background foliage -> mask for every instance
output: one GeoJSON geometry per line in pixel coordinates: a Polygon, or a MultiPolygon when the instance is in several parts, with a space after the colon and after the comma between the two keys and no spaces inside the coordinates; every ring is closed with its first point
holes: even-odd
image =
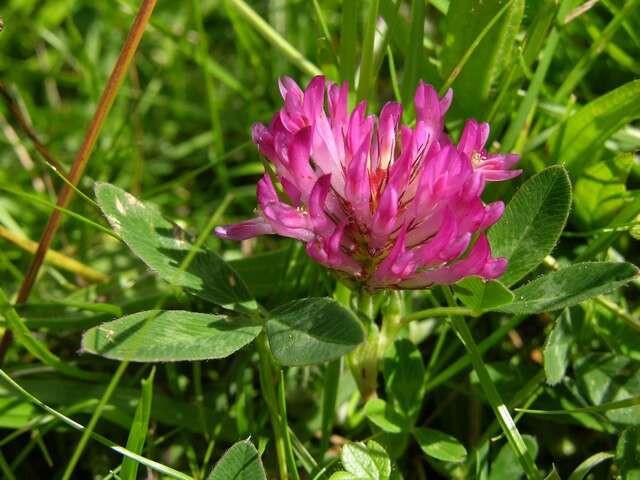
{"type": "MultiPolygon", "coordinates": [[[[180,360],[230,357],[206,362],[134,363],[120,373],[115,362],[89,353],[103,349],[118,332],[96,329],[89,329],[123,316],[135,327],[138,313],[151,310],[154,340],[178,323],[192,334],[206,316],[215,325],[225,313],[208,305],[252,302],[240,284],[219,273],[229,267],[216,258],[194,261],[185,274],[163,271],[161,251],[178,231],[226,259],[260,303],[270,310],[301,297],[341,296],[332,276],[308,260],[301,246],[279,238],[224,245],[209,234],[214,225],[246,217],[255,206],[255,183],[264,166],[250,139],[250,124],[267,121],[280,104],[276,79],[287,74],[304,83],[315,73],[352,81],[373,112],[394,97],[409,106],[418,79],[455,90],[447,127],[455,139],[468,115],[491,122],[494,148],[522,154],[523,177],[487,190],[486,199],[509,198],[529,177],[546,170],[520,190],[511,207],[519,213],[491,234],[495,249],[514,259],[504,281],[516,294],[508,305],[501,287],[462,284],[455,294],[475,314],[495,307],[502,310],[473,318],[469,324],[497,389],[510,408],[545,410],[546,414],[513,411],[528,451],[547,474],[555,466],[561,478],[639,478],[640,324],[636,278],[625,288],[609,292],[635,275],[635,270],[620,260],[638,264],[639,167],[640,67],[640,1],[470,0],[259,1],[246,4],[239,0],[176,2],[160,1],[93,153],[77,194],[60,230],[28,304],[10,308],[34,250],[63,182],[45,160],[47,154],[68,172],[138,6],[134,1],[5,0],[0,5],[4,28],[0,33],[0,74],[4,101],[0,108],[0,330],[11,326],[17,338],[5,357],[0,392],[0,471],[7,478],[140,478],[145,475],[203,479],[221,458],[211,478],[260,478],[259,455],[269,478],[276,478],[277,466],[255,349],[246,346],[260,331],[250,321],[239,327],[247,338],[232,345],[215,341],[224,329],[206,328],[204,344],[170,331],[180,360]],[[159,207],[135,212],[167,234],[141,253],[125,232],[118,241],[92,199],[96,182],[109,182],[159,207]],[[529,230],[537,250],[511,240],[529,230]],[[97,433],[84,440],[69,417],[97,433]],[[124,460],[116,444],[145,457],[124,460]],[[521,287],[522,282],[559,268],[559,272],[521,287]],[[554,241],[571,204],[568,222],[557,246],[554,241]],[[202,274],[229,281],[199,283],[202,274]],[[113,372],[122,375],[115,390],[110,390],[113,372]],[[38,141],[29,137],[20,121],[31,127],[38,141]],[[607,261],[596,267],[574,262],[607,261]],[[201,312],[159,313],[158,309],[201,312]]],[[[470,361],[447,321],[418,312],[447,303],[438,291],[404,293],[399,303],[415,316],[386,353],[379,378],[381,398],[363,404],[348,370],[335,363],[287,367],[285,394],[294,450],[303,478],[463,478],[514,479],[524,474],[514,453],[502,436],[470,361]],[[335,397],[337,416],[328,415],[335,397]]],[[[305,348],[292,350],[285,341],[275,358],[288,365],[305,365],[305,348]]],[[[329,359],[330,347],[316,345],[301,331],[294,343],[315,352],[314,362],[329,359]]],[[[143,340],[134,348],[140,359],[110,351],[112,359],[154,360],[159,354],[143,340]]],[[[267,326],[272,332],[296,324],[284,307],[267,326]]],[[[344,311],[345,330],[330,341],[361,338],[344,311]]],[[[111,190],[103,183],[95,195],[102,209],[111,190]]],[[[184,260],[186,250],[171,243],[172,258],[184,260]]]]}

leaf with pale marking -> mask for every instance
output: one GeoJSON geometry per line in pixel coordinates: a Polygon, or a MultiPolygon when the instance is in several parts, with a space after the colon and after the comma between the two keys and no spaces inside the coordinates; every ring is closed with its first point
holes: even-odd
{"type": "Polygon", "coordinates": [[[244,317],[233,317],[184,311],[172,311],[150,310],[129,315],[93,328],[85,333],[82,340],[82,346],[85,351],[113,359],[146,362],[198,360],[225,358],[249,343],[261,332],[261,326],[244,317]]]}
{"type": "Polygon", "coordinates": [[[95,188],[96,200],[113,229],[134,253],[164,280],[173,285],[179,286],[204,299],[217,304],[231,307],[239,303],[254,309],[255,302],[244,283],[234,270],[214,252],[202,248],[196,249],[192,254],[193,246],[187,241],[186,234],[178,226],[164,218],[157,208],[142,202],[130,194],[111,184],[97,182],[95,188]]]}

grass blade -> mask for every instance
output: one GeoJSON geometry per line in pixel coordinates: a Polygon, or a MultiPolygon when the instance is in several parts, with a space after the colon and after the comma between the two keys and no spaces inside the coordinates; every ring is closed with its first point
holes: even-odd
{"type": "Polygon", "coordinates": [[[376,29],[376,24],[378,16],[379,0],[372,0],[365,28],[361,62],[357,92],[357,97],[358,101],[366,99],[370,88],[375,80],[373,73],[374,42],[376,29]]]}
{"type": "MultiPolygon", "coordinates": [[[[477,346],[464,318],[457,316],[451,316],[451,322],[452,326],[468,353],[484,392],[508,441],[521,464],[528,479],[538,480],[543,478],[525,444],[508,410],[491,378],[477,346]]],[[[443,290],[450,306],[457,306],[449,287],[444,287],[443,290]]]]}
{"type": "MultiPolygon", "coordinates": [[[[153,384],[155,372],[155,366],[147,379],[142,381],[141,396],[138,403],[126,446],[127,449],[137,454],[141,453],[146,439],[151,409],[151,405],[153,394],[153,384]]],[[[121,465],[120,476],[123,480],[134,480],[137,478],[138,462],[126,456],[121,465]]]]}
{"type": "Polygon", "coordinates": [[[322,71],[293,46],[272,27],[267,22],[242,0],[229,0],[246,21],[252,25],[264,38],[287,57],[290,61],[304,72],[310,75],[321,75],[322,71]]]}
{"type": "Polygon", "coordinates": [[[426,9],[424,0],[413,0],[411,8],[411,22],[409,38],[409,42],[403,75],[401,89],[402,104],[406,107],[411,104],[413,97],[412,93],[416,89],[418,81],[418,68],[422,61],[424,55],[423,50],[424,23],[425,21],[426,9]]]}
{"type": "Polygon", "coordinates": [[[569,94],[573,91],[588,71],[596,57],[603,51],[612,37],[622,24],[625,19],[640,5],[640,0],[631,0],[626,2],[623,8],[619,10],[611,21],[603,31],[597,41],[593,42],[588,50],[584,55],[567,75],[564,81],[557,91],[554,100],[560,102],[569,94]]]}
{"type": "Polygon", "coordinates": [[[160,473],[179,480],[194,480],[190,476],[162,464],[139,455],[129,450],[90,430],[86,427],[48,406],[32,395],[15,382],[4,370],[0,369],[0,378],[10,387],[31,403],[35,404],[55,417],[76,430],[83,432],[88,432],[88,436],[105,446],[122,455],[132,459],[160,473]]]}

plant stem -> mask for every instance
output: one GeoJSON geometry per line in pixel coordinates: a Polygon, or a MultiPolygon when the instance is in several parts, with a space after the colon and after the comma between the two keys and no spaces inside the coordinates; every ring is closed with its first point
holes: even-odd
{"type": "Polygon", "coordinates": [[[342,362],[340,358],[329,363],[326,367],[324,378],[324,383],[322,405],[322,433],[320,451],[325,452],[329,444],[329,438],[333,427],[338,389],[342,362]]]}
{"type": "Polygon", "coordinates": [[[281,368],[276,368],[279,370],[278,391],[277,397],[279,414],[280,416],[280,425],[283,438],[287,463],[294,480],[299,480],[299,475],[297,469],[289,432],[286,410],[286,391],[285,386],[284,373],[281,368]]]}
{"type": "MultiPolygon", "coordinates": [[[[507,408],[490,376],[477,345],[463,317],[457,316],[451,316],[451,323],[454,330],[463,344],[469,355],[483,390],[506,437],[517,456],[528,478],[536,480],[543,478],[528,450],[507,408]]],[[[443,285],[443,291],[448,304],[453,307],[457,304],[449,287],[443,285]]]]}
{"type": "Polygon", "coordinates": [[[474,316],[474,312],[471,308],[454,306],[452,307],[436,307],[418,311],[404,317],[403,323],[408,323],[412,321],[436,317],[449,317],[453,315],[474,316]]]}
{"type": "MultiPolygon", "coordinates": [[[[478,345],[478,349],[481,354],[487,351],[503,339],[509,331],[517,327],[527,317],[523,315],[512,317],[510,320],[493,332],[478,345]]],[[[446,369],[436,375],[433,379],[428,381],[426,387],[426,391],[431,391],[467,367],[471,364],[470,357],[465,355],[449,365],[446,369]]]]}
{"type": "Polygon", "coordinates": [[[128,361],[123,361],[118,367],[102,396],[92,415],[90,420],[82,434],[81,438],[73,453],[72,457],[67,465],[61,480],[69,480],[72,474],[97,423],[101,416],[104,409],[115,390],[122,376],[125,372],[128,365],[128,361]]]}
{"type": "Polygon", "coordinates": [[[288,465],[284,440],[281,429],[281,423],[279,419],[277,408],[277,402],[274,384],[274,379],[271,356],[266,342],[266,338],[264,332],[256,338],[256,344],[259,356],[259,369],[261,386],[269,412],[272,425],[281,480],[288,480],[288,465]]]}

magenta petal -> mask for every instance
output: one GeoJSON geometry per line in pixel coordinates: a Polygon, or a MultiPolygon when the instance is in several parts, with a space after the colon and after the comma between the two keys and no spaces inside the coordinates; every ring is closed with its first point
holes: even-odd
{"type": "Polygon", "coordinates": [[[485,265],[482,271],[481,276],[486,279],[495,279],[501,276],[506,270],[508,262],[506,258],[497,258],[495,259],[490,259],[485,265]]]}
{"type": "Polygon", "coordinates": [[[420,267],[440,262],[444,259],[442,255],[446,247],[452,245],[457,234],[457,227],[452,213],[448,208],[443,215],[443,220],[437,233],[420,247],[416,249],[415,258],[420,267]]]}
{"type": "Polygon", "coordinates": [[[312,189],[309,199],[309,214],[315,231],[326,234],[329,229],[335,226],[325,211],[326,200],[331,187],[331,175],[327,174],[320,177],[312,189]]]}
{"type": "Polygon", "coordinates": [[[315,76],[310,82],[304,93],[303,106],[303,110],[305,115],[308,120],[314,120],[319,113],[324,107],[325,78],[322,76],[315,76]]]}
{"type": "Polygon", "coordinates": [[[407,227],[403,226],[390,252],[387,256],[380,264],[376,270],[373,281],[380,286],[387,286],[394,285],[414,273],[416,266],[413,253],[406,250],[406,239],[407,227]]]}
{"type": "Polygon", "coordinates": [[[384,105],[380,116],[378,134],[378,144],[377,146],[379,150],[376,164],[372,165],[372,169],[378,168],[387,169],[391,161],[393,156],[396,140],[398,128],[398,123],[402,114],[402,104],[391,102],[384,105]]]}
{"type": "Polygon", "coordinates": [[[466,154],[470,157],[472,156],[473,152],[479,149],[478,144],[478,133],[479,127],[477,122],[473,119],[469,119],[465,124],[461,135],[458,144],[458,149],[466,154]]]}
{"type": "Polygon", "coordinates": [[[371,226],[370,239],[370,245],[374,248],[382,248],[388,239],[388,235],[393,231],[396,225],[396,219],[398,211],[398,192],[389,184],[383,194],[379,205],[373,217],[371,226]]]}
{"type": "Polygon", "coordinates": [[[498,221],[504,212],[505,206],[502,201],[498,201],[490,204],[486,206],[483,219],[480,228],[487,229],[498,221]]]}
{"type": "Polygon", "coordinates": [[[450,87],[445,94],[440,100],[440,112],[443,117],[450,107],[453,97],[453,91],[450,87]]]}
{"type": "Polygon", "coordinates": [[[239,223],[215,227],[214,231],[215,235],[223,239],[230,240],[234,240],[238,241],[247,239],[266,234],[271,234],[275,233],[269,224],[268,225],[263,218],[259,217],[254,219],[245,221],[239,223]]]}
{"type": "Polygon", "coordinates": [[[280,177],[280,182],[284,190],[287,195],[291,200],[293,205],[299,205],[301,198],[301,192],[297,188],[295,184],[284,177],[280,177]]]}
{"type": "Polygon", "coordinates": [[[301,100],[303,95],[302,91],[298,85],[294,80],[287,76],[283,76],[278,80],[278,84],[281,95],[284,100],[289,92],[291,92],[301,100]]]}
{"type": "Polygon", "coordinates": [[[290,141],[288,148],[288,154],[289,166],[292,176],[297,182],[297,186],[303,200],[305,201],[316,179],[316,175],[311,168],[310,159],[312,136],[312,127],[304,127],[297,132],[290,141]]]}
{"type": "Polygon", "coordinates": [[[348,115],[347,111],[348,107],[348,82],[345,82],[340,86],[334,84],[330,85],[328,94],[330,117],[332,120],[333,124],[337,124],[341,125],[347,121],[348,115]]]}

